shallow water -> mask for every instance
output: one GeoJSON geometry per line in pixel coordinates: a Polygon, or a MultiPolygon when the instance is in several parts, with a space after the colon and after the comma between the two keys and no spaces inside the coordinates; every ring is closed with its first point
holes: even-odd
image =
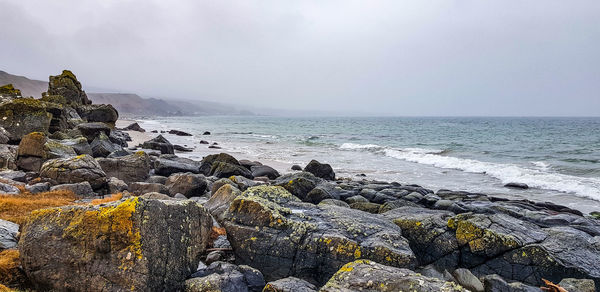
{"type": "Polygon", "coordinates": [[[354,177],[358,174],[366,174],[367,178],[418,184],[436,190],[442,188],[480,192],[563,204],[587,212],[600,209],[600,118],[430,118],[426,117],[380,118],[293,118],[271,117],[234,117],[213,116],[209,117],[173,117],[142,121],[141,125],[147,129],[178,129],[193,133],[193,137],[166,136],[178,143],[196,146],[198,156],[207,153],[206,146],[197,143],[202,139],[218,142],[225,151],[242,154],[252,158],[304,165],[312,159],[332,164],[338,176],[354,177]],[[530,190],[516,190],[503,187],[508,182],[527,183],[530,190]],[[213,135],[203,136],[203,131],[210,131],[213,135]]]}

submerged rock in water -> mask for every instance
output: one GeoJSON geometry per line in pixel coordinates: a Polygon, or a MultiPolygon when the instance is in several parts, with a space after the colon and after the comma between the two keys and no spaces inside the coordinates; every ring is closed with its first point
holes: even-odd
{"type": "Polygon", "coordinates": [[[182,289],[184,280],[195,271],[201,254],[207,247],[212,221],[204,208],[193,202],[151,200],[139,198],[132,198],[100,206],[72,206],[34,211],[23,230],[19,244],[22,265],[33,285],[39,290],[118,291],[129,290],[136,291],[157,291],[182,289]]]}
{"type": "Polygon", "coordinates": [[[504,185],[505,187],[512,188],[524,189],[528,189],[530,187],[527,184],[523,183],[512,182],[504,185]]]}

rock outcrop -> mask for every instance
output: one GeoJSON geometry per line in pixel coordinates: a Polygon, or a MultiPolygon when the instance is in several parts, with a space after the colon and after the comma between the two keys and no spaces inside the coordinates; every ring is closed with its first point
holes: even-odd
{"type": "Polygon", "coordinates": [[[77,79],[75,75],[69,70],[63,70],[63,72],[59,75],[49,77],[49,83],[48,88],[47,95],[58,95],[64,97],[67,103],[72,104],[78,104],[87,105],[92,103],[87,97],[86,93],[82,89],[81,83],[77,79]]]}

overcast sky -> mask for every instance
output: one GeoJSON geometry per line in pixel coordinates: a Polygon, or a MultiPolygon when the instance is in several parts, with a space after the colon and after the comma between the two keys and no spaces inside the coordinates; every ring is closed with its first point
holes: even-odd
{"type": "Polygon", "coordinates": [[[0,0],[0,70],[44,80],[66,68],[73,70],[84,85],[113,89],[155,97],[197,99],[301,110],[328,110],[377,114],[412,115],[600,115],[600,1],[555,0],[441,1],[347,1],[196,1],[128,1],[0,0]]]}

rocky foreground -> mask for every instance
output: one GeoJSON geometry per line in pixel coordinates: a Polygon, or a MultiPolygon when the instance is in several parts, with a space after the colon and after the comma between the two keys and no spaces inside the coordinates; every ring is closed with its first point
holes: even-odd
{"type": "MultiPolygon", "coordinates": [[[[474,193],[446,190],[433,191],[417,185],[337,178],[331,166],[313,160],[305,167],[284,175],[261,163],[237,159],[225,153],[210,155],[196,161],[176,156],[176,149],[187,150],[160,136],[129,148],[127,133],[114,127],[118,114],[111,105],[91,105],[73,73],[65,70],[61,75],[51,76],[48,91],[41,99],[23,98],[18,90],[8,86],[0,87],[0,127],[0,164],[5,170],[0,173],[0,192],[19,196],[24,192],[35,194],[53,190],[69,190],[80,197],[80,204],[34,211],[23,226],[0,220],[0,250],[18,248],[23,271],[31,288],[43,291],[344,291],[539,291],[544,279],[560,284],[566,291],[595,291],[600,283],[600,221],[572,209],[550,203],[510,200],[474,193]],[[93,199],[116,193],[124,195],[120,200],[99,205],[85,204],[93,199]]],[[[131,125],[128,130],[144,131],[137,125],[131,125]]]]}

